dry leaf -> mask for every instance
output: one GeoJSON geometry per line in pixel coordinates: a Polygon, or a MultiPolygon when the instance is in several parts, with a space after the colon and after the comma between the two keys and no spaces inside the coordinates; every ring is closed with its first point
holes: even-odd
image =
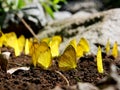
{"type": "Polygon", "coordinates": [[[25,71],[30,70],[30,67],[16,67],[12,68],[8,70],[7,69],[7,73],[12,74],[17,71],[20,70],[24,70],[25,71]]]}

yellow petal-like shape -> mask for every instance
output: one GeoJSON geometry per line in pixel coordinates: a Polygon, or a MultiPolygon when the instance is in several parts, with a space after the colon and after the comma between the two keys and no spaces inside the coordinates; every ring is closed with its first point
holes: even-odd
{"type": "Polygon", "coordinates": [[[25,39],[24,35],[21,35],[18,39],[18,46],[21,54],[22,51],[23,52],[25,45],[25,39]]]}
{"type": "Polygon", "coordinates": [[[113,46],[112,52],[112,56],[115,58],[119,57],[118,56],[118,45],[116,41],[113,46]]]}
{"type": "Polygon", "coordinates": [[[88,53],[90,51],[90,47],[86,39],[82,37],[79,42],[78,44],[82,46],[83,50],[83,53],[88,53]]]}
{"type": "Polygon", "coordinates": [[[110,41],[108,39],[106,46],[105,47],[107,56],[109,54],[110,50],[110,41]]]}
{"type": "Polygon", "coordinates": [[[76,39],[72,39],[69,44],[70,45],[72,45],[75,49],[77,58],[79,58],[83,56],[83,49],[82,44],[81,46],[79,42],[77,45],[76,39]]]}
{"type": "Polygon", "coordinates": [[[25,48],[24,52],[27,56],[28,55],[30,54],[30,50],[32,43],[33,42],[28,39],[26,39],[25,42],[25,48]]]}
{"type": "Polygon", "coordinates": [[[5,35],[1,32],[0,33],[0,47],[2,47],[4,42],[6,41],[6,39],[5,35]]]}
{"type": "Polygon", "coordinates": [[[74,47],[76,52],[77,52],[77,44],[76,39],[72,39],[69,44],[73,46],[74,47]]]}
{"type": "Polygon", "coordinates": [[[50,38],[43,38],[42,37],[41,42],[46,42],[48,45],[50,41],[50,38]]]}
{"type": "Polygon", "coordinates": [[[97,68],[99,73],[103,73],[104,72],[102,60],[101,49],[100,45],[98,48],[97,57],[97,68]]]}
{"type": "Polygon", "coordinates": [[[84,53],[83,54],[84,50],[84,49],[82,45],[80,44],[78,44],[77,47],[77,52],[76,53],[78,58],[82,57],[84,53]]]}
{"type": "Polygon", "coordinates": [[[76,53],[74,47],[71,45],[69,45],[65,50],[63,54],[59,57],[58,65],[61,70],[68,70],[75,69],[77,66],[76,53]]]}
{"type": "Polygon", "coordinates": [[[48,43],[42,42],[39,44],[39,50],[37,51],[41,54],[39,54],[38,63],[43,69],[47,69],[51,66],[52,62],[52,57],[50,49],[48,45],[46,44],[48,43]]]}
{"type": "MultiPolygon", "coordinates": [[[[39,47],[39,43],[32,43],[31,48],[30,46],[30,53],[28,54],[30,54],[32,58],[32,62],[34,66],[35,67],[36,67],[38,58],[39,58],[39,53],[37,52],[39,47]]],[[[29,48],[28,39],[26,39],[26,44],[27,42],[26,46],[27,50],[26,48],[27,51],[29,48]]]]}
{"type": "Polygon", "coordinates": [[[53,57],[59,56],[59,47],[62,40],[63,39],[59,36],[53,36],[49,44],[51,50],[52,56],[53,57]]]}
{"type": "Polygon", "coordinates": [[[6,40],[4,43],[5,46],[9,46],[13,48],[14,48],[15,52],[15,55],[18,56],[21,54],[20,50],[19,50],[17,37],[15,33],[13,32],[9,33],[7,33],[5,34],[6,40]]]}
{"type": "Polygon", "coordinates": [[[30,54],[32,57],[32,61],[34,66],[38,65],[39,66],[44,69],[47,69],[51,66],[52,62],[52,58],[49,46],[48,47],[47,43],[43,42],[37,43],[39,42],[34,42],[36,43],[33,43],[30,50],[30,54]]]}
{"type": "Polygon", "coordinates": [[[58,41],[60,44],[62,41],[62,40],[61,36],[53,36],[52,39],[52,41],[58,41]]]}

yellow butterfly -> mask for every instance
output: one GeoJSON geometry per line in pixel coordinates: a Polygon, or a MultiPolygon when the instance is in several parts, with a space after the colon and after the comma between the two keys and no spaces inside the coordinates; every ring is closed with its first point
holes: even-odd
{"type": "Polygon", "coordinates": [[[40,41],[42,42],[46,42],[49,46],[51,50],[52,56],[53,57],[55,57],[59,55],[59,46],[62,41],[62,40],[61,36],[54,36],[51,38],[44,38],[40,41]]]}
{"type": "Polygon", "coordinates": [[[110,43],[109,38],[108,40],[105,47],[106,53],[108,55],[110,51],[110,43]]]}
{"type": "Polygon", "coordinates": [[[83,49],[83,53],[88,53],[90,51],[90,47],[86,39],[82,37],[79,42],[78,45],[79,48],[79,44],[83,49]]]}
{"type": "Polygon", "coordinates": [[[59,55],[59,46],[62,41],[62,38],[59,36],[53,36],[52,39],[49,44],[51,50],[52,56],[53,57],[55,57],[59,55]]]}
{"type": "Polygon", "coordinates": [[[69,44],[73,46],[74,47],[76,52],[77,52],[77,44],[76,39],[72,39],[69,44]]]}
{"type": "Polygon", "coordinates": [[[50,49],[47,43],[43,42],[37,43],[39,42],[33,42],[33,44],[31,46],[30,50],[30,54],[32,57],[32,62],[35,67],[37,66],[35,65],[37,65],[44,69],[47,69],[51,66],[52,62],[52,58],[51,54],[50,49]]]}
{"type": "Polygon", "coordinates": [[[50,41],[50,38],[46,37],[48,38],[43,38],[42,37],[41,42],[46,42],[48,45],[50,41]]]}
{"type": "Polygon", "coordinates": [[[32,43],[32,41],[27,38],[26,37],[25,43],[24,52],[27,56],[28,55],[30,54],[30,50],[32,43]]]}
{"type": "Polygon", "coordinates": [[[25,39],[24,35],[21,35],[18,39],[18,45],[20,52],[23,52],[25,45],[25,39]]]}
{"type": "Polygon", "coordinates": [[[99,73],[103,73],[104,72],[102,60],[102,53],[101,55],[102,51],[101,53],[101,47],[99,45],[97,55],[97,68],[99,73]]]}
{"type": "Polygon", "coordinates": [[[90,48],[88,43],[86,39],[85,38],[81,38],[78,44],[77,45],[76,39],[71,40],[69,44],[73,46],[74,47],[76,52],[76,55],[79,59],[81,57],[86,53],[90,51],[90,48]]]}
{"type": "Polygon", "coordinates": [[[4,32],[3,34],[0,30],[0,47],[2,47],[4,42],[5,42],[6,38],[4,34],[4,32]]]}
{"type": "Polygon", "coordinates": [[[9,32],[11,33],[7,33],[5,34],[6,40],[5,39],[4,43],[5,46],[9,46],[13,48],[14,48],[15,52],[15,55],[18,56],[21,54],[20,50],[19,50],[17,37],[15,33],[13,32],[9,32]]]}
{"type": "Polygon", "coordinates": [[[112,52],[112,56],[115,58],[118,57],[118,45],[116,41],[113,46],[112,52]]]}
{"type": "Polygon", "coordinates": [[[72,45],[68,45],[68,46],[63,53],[58,59],[59,59],[58,64],[59,68],[62,70],[68,70],[75,69],[77,66],[76,53],[74,47],[72,45]]]}

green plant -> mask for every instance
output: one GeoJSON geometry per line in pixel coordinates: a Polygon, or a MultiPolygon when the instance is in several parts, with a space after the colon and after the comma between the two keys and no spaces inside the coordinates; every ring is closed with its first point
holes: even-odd
{"type": "MultiPolygon", "coordinates": [[[[34,1],[32,0],[0,0],[0,13],[3,13],[7,12],[11,10],[18,10],[22,8],[28,4],[32,3],[34,1]]],[[[62,2],[66,3],[66,0],[39,0],[39,1],[45,10],[45,12],[46,12],[53,18],[54,18],[53,11],[57,11],[60,7],[61,6],[57,4],[60,2],[62,2]]]]}
{"type": "Polygon", "coordinates": [[[6,12],[12,10],[16,10],[20,9],[26,5],[27,4],[31,2],[31,0],[28,0],[27,2],[23,0],[0,0],[0,13],[1,11],[4,12],[2,11],[6,12]]]}
{"type": "Polygon", "coordinates": [[[39,0],[42,5],[47,13],[53,18],[54,18],[53,10],[54,11],[58,11],[58,10],[61,6],[58,4],[61,2],[66,3],[68,1],[64,0],[39,0]]]}

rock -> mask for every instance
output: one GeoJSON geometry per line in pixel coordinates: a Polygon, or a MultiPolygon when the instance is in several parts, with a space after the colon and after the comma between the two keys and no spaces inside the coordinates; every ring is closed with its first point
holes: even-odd
{"type": "Polygon", "coordinates": [[[65,10],[66,10],[72,13],[76,13],[77,11],[81,10],[89,12],[93,12],[93,13],[100,10],[101,7],[102,9],[102,2],[98,0],[66,0],[68,1],[67,4],[63,5],[64,6],[60,9],[65,10]]]}
{"type": "Polygon", "coordinates": [[[56,20],[61,20],[69,17],[73,15],[69,12],[67,11],[57,11],[59,12],[54,12],[55,21],[56,20]]]}
{"type": "Polygon", "coordinates": [[[96,86],[102,90],[120,90],[120,77],[117,72],[118,67],[113,64],[111,66],[111,72],[109,76],[104,78],[97,83],[96,86]]]}
{"type": "Polygon", "coordinates": [[[46,18],[48,22],[52,22],[53,20],[53,22],[57,20],[63,20],[72,16],[73,15],[69,12],[67,11],[56,11],[58,12],[54,12],[54,19],[49,15],[47,13],[46,18]]]}
{"type": "Polygon", "coordinates": [[[48,23],[48,25],[38,34],[38,38],[49,37],[55,35],[60,35],[62,36],[64,41],[63,42],[61,45],[60,49],[61,51],[64,50],[64,49],[71,39],[76,38],[78,42],[79,41],[81,37],[85,37],[89,42],[91,47],[91,52],[96,54],[97,50],[96,44],[104,46],[106,45],[108,38],[110,41],[111,46],[113,45],[115,41],[117,41],[119,46],[120,44],[120,14],[120,9],[114,9],[110,10],[93,14],[82,17],[78,15],[74,16],[71,17],[63,20],[60,20],[48,23]]]}
{"type": "Polygon", "coordinates": [[[120,4],[120,0],[115,0],[117,1],[113,0],[101,0],[101,1],[103,4],[102,10],[105,10],[113,8],[119,8],[120,4]]]}
{"type": "Polygon", "coordinates": [[[77,13],[73,14],[73,17],[82,17],[83,18],[91,15],[92,13],[84,11],[78,11],[77,13]]]}
{"type": "MultiPolygon", "coordinates": [[[[38,1],[34,2],[32,4],[28,4],[26,7],[21,10],[25,15],[29,16],[28,19],[30,19],[33,18],[36,19],[36,22],[35,22],[37,25],[38,21],[42,24],[43,27],[47,23],[47,20],[45,15],[46,14],[43,7],[42,6],[38,1]],[[31,16],[34,16],[34,17],[31,17],[31,16]],[[37,20],[39,20],[37,21],[37,20]]],[[[33,19],[31,20],[32,21],[33,19]]]]}
{"type": "Polygon", "coordinates": [[[77,84],[78,90],[100,90],[98,88],[93,85],[89,83],[84,83],[80,82],[77,84]]]}

